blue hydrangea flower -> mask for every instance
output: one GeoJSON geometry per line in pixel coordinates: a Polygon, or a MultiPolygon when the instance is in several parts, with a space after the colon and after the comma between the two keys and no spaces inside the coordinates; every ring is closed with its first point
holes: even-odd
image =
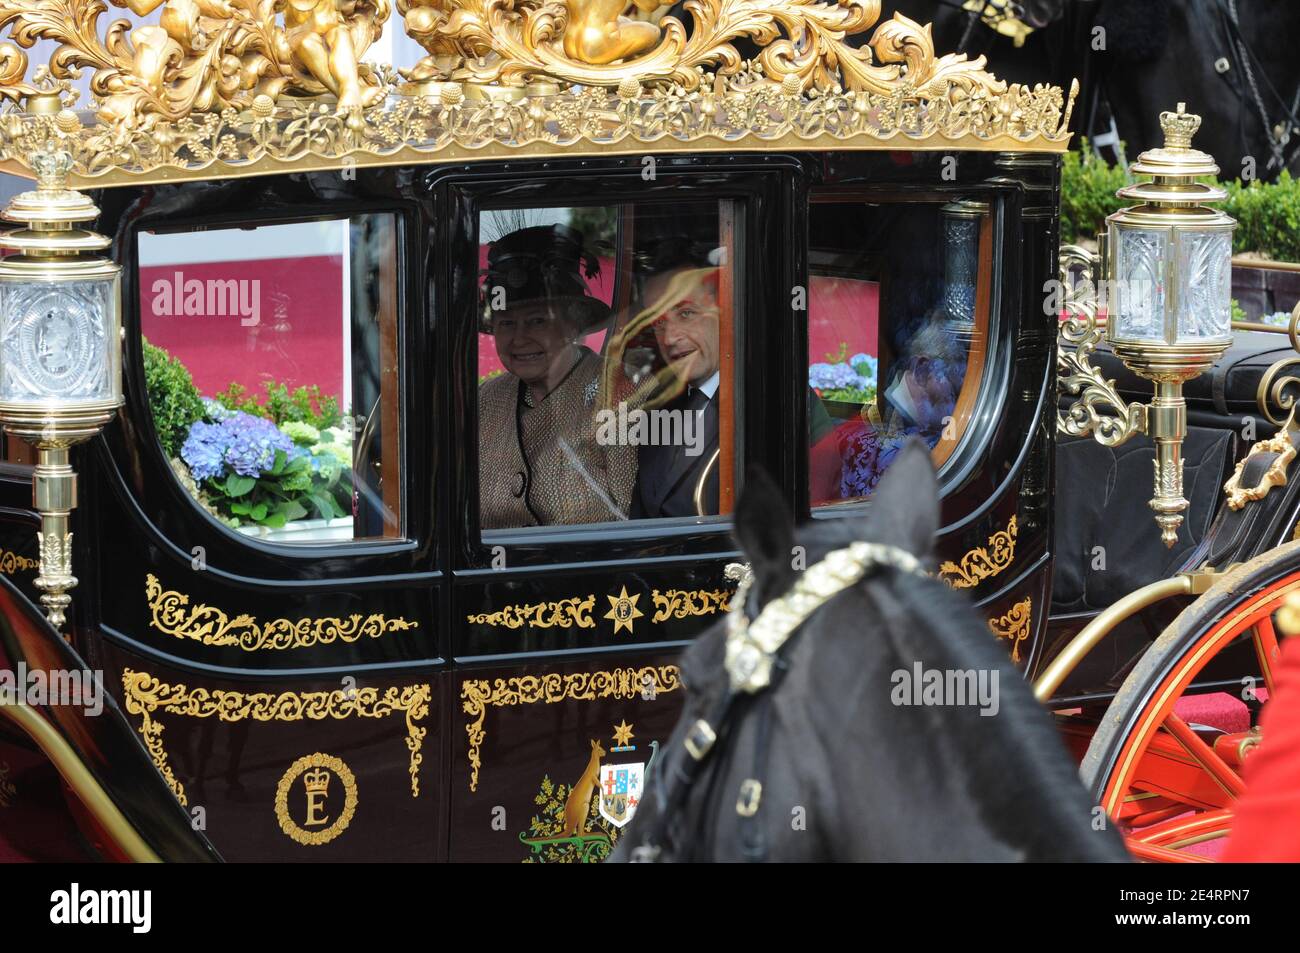
{"type": "Polygon", "coordinates": [[[295,450],[295,443],[273,423],[265,418],[256,417],[241,411],[226,419],[219,425],[228,441],[224,454],[224,461],[234,472],[243,476],[255,477],[270,469],[274,464],[276,450],[282,451],[288,456],[295,450]]]}
{"type": "Polygon", "coordinates": [[[180,452],[182,460],[188,465],[195,480],[200,481],[222,475],[224,471],[224,456],[228,443],[227,435],[220,425],[196,421],[192,426],[180,452]]]}
{"type": "Polygon", "coordinates": [[[863,386],[865,379],[847,364],[841,363],[830,364],[820,363],[809,366],[809,386],[820,389],[833,389],[863,386]]]}
{"type": "Polygon", "coordinates": [[[864,376],[870,380],[874,380],[877,374],[878,362],[876,358],[864,353],[860,353],[852,356],[848,363],[858,374],[864,376]]]}

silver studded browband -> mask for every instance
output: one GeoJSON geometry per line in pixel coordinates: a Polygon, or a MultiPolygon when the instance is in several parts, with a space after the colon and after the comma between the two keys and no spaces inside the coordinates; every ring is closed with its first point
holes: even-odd
{"type": "Polygon", "coordinates": [[[787,593],[768,603],[752,622],[745,615],[745,605],[753,578],[747,567],[732,564],[727,567],[727,576],[741,579],[732,600],[728,619],[725,663],[733,692],[757,693],[770,684],[773,663],[780,648],[809,616],[838,593],[857,583],[873,568],[887,565],[914,575],[926,575],[921,563],[910,553],[898,547],[868,542],[857,542],[829,553],[822,560],[805,570],[787,593]]]}

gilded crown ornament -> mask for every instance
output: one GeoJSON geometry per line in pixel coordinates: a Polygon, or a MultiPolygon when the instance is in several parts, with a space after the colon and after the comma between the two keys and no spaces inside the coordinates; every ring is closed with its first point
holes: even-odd
{"type": "Polygon", "coordinates": [[[393,12],[386,0],[108,0],[156,23],[137,25],[121,17],[104,24],[105,0],[0,0],[0,76],[0,167],[30,175],[29,155],[46,139],[57,138],[73,158],[72,187],[419,162],[442,156],[459,160],[534,155],[750,148],[937,148],[1060,152],[1069,145],[1068,120],[1077,88],[1008,85],[986,71],[983,57],[936,53],[929,28],[898,13],[881,23],[881,0],[692,0],[679,15],[657,0],[396,0],[396,14],[427,55],[408,70],[362,62],[393,12]],[[54,43],[55,53],[28,78],[28,50],[39,40],[54,43]],[[75,112],[74,78],[91,69],[89,108],[75,112]],[[740,54],[740,41],[760,48],[751,60],[740,54]],[[875,28],[864,45],[849,40],[875,28]]]}
{"type": "Polygon", "coordinates": [[[1163,111],[1160,115],[1160,124],[1165,136],[1165,149],[1170,150],[1189,149],[1192,138],[1200,127],[1201,119],[1199,115],[1187,113],[1185,103],[1179,102],[1175,111],[1163,111]]]}

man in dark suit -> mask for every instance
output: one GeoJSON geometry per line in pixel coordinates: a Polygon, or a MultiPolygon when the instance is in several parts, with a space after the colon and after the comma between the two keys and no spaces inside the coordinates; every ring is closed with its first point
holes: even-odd
{"type": "Polygon", "coordinates": [[[644,280],[643,300],[657,312],[652,325],[659,352],[683,387],[675,397],[661,405],[661,409],[679,412],[683,419],[682,433],[695,433],[696,440],[684,439],[669,445],[646,445],[638,448],[638,471],[629,514],[632,519],[690,516],[718,514],[719,485],[716,455],[719,441],[719,393],[722,383],[720,373],[718,267],[682,258],[657,269],[644,280]],[[686,414],[694,415],[690,424],[685,423],[686,414]]]}

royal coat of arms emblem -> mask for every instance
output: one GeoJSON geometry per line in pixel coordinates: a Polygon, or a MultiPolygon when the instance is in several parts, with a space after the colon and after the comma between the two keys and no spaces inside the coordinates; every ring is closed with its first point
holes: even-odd
{"type": "Polygon", "coordinates": [[[631,821],[641,798],[645,773],[645,763],[608,764],[602,765],[600,780],[600,796],[599,809],[601,816],[617,827],[622,828],[631,821]]]}

